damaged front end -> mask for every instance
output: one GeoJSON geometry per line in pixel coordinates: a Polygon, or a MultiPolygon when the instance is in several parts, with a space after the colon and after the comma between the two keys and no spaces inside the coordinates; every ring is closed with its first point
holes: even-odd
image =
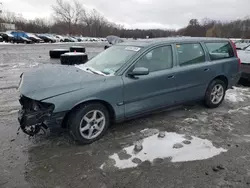
{"type": "Polygon", "coordinates": [[[20,128],[21,128],[23,132],[31,136],[33,136],[39,133],[41,129],[42,128],[48,129],[47,128],[49,127],[46,125],[46,121],[49,121],[54,109],[54,105],[52,104],[46,103],[39,101],[31,99],[22,95],[21,94],[19,101],[22,107],[22,108],[19,112],[18,116],[18,120],[20,124],[20,128]]]}

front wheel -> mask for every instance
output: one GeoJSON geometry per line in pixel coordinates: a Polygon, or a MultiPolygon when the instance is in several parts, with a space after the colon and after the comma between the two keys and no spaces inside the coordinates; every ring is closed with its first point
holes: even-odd
{"type": "Polygon", "coordinates": [[[88,104],[84,105],[76,110],[71,117],[69,122],[70,124],[70,131],[72,135],[79,143],[84,144],[89,144],[101,138],[102,137],[109,126],[110,122],[109,115],[109,113],[105,106],[101,104],[97,103],[92,103],[94,104],[88,104]]]}
{"type": "Polygon", "coordinates": [[[217,80],[213,80],[208,87],[207,92],[206,90],[205,101],[205,105],[210,108],[217,108],[223,102],[226,92],[226,85],[222,80],[218,80],[216,79],[217,80]]]}

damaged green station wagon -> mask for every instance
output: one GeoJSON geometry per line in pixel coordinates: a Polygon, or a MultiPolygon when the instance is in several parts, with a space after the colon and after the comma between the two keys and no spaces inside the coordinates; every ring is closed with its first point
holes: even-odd
{"type": "Polygon", "coordinates": [[[43,67],[34,68],[28,72],[22,74],[19,88],[20,94],[20,102],[22,106],[18,117],[22,130],[29,135],[35,135],[40,131],[41,127],[53,129],[54,128],[67,128],[76,140],[83,144],[91,143],[102,137],[109,126],[113,122],[120,122],[129,119],[157,110],[195,100],[203,100],[206,106],[213,108],[218,107],[223,101],[227,89],[230,88],[238,82],[240,75],[240,60],[237,56],[236,48],[232,42],[228,39],[179,37],[181,38],[168,38],[160,40],[155,40],[128,42],[124,42],[113,46],[99,54],[84,65],[74,66],[50,65],[43,67]]]}

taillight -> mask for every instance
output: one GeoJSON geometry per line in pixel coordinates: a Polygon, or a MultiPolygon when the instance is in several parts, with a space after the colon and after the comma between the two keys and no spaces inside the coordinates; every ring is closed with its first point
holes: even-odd
{"type": "Polygon", "coordinates": [[[234,42],[230,40],[231,45],[232,45],[235,56],[238,58],[238,62],[239,68],[240,69],[241,64],[241,60],[238,56],[238,55],[235,43],[234,42]]]}

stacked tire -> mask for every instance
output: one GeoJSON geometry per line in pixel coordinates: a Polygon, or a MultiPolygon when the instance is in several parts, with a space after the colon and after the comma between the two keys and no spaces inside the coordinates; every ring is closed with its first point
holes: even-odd
{"type": "Polygon", "coordinates": [[[60,58],[62,66],[63,65],[73,65],[77,64],[77,65],[86,63],[88,60],[88,55],[84,53],[80,52],[70,52],[68,53],[62,54],[60,58]]]}
{"type": "Polygon", "coordinates": [[[50,58],[55,58],[59,59],[60,58],[62,54],[68,53],[70,51],[67,49],[53,49],[55,50],[50,50],[49,55],[50,53],[50,58]]]}
{"type": "Polygon", "coordinates": [[[85,53],[86,51],[85,47],[81,46],[74,46],[70,47],[70,52],[78,52],[85,53]]]}
{"type": "Polygon", "coordinates": [[[71,46],[69,50],[67,49],[58,49],[50,50],[50,52],[49,53],[51,58],[57,58],[61,60],[61,64],[64,65],[68,65],[83,64],[87,62],[88,60],[88,55],[85,53],[86,51],[85,47],[81,46],[71,46]]]}

